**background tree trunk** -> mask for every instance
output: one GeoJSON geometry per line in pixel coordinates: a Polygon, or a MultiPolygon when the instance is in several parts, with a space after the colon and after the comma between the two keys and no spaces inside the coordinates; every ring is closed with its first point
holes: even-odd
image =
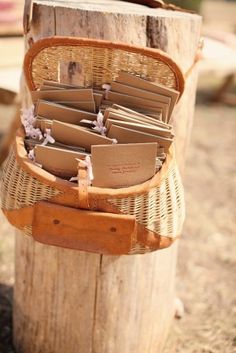
{"type": "MultiPolygon", "coordinates": [[[[14,294],[14,343],[18,353],[154,353],[161,352],[174,314],[174,299],[175,295],[174,284],[177,250],[177,243],[168,249],[146,255],[114,257],[104,256],[46,246],[35,242],[17,231],[16,242],[16,280],[14,294]]],[[[195,15],[161,10],[155,10],[142,6],[114,0],[92,0],[84,2],[52,2],[36,1],[33,5],[33,13],[30,31],[26,37],[26,44],[44,37],[55,35],[75,36],[104,39],[160,48],[169,53],[185,72],[192,65],[196,52],[200,34],[201,18],[195,15]]],[[[197,74],[194,69],[187,81],[185,92],[174,113],[177,148],[177,157],[182,169],[184,164],[186,149],[190,135],[194,110],[197,74]]],[[[29,93],[22,87],[23,99],[29,100],[29,93]]]]}

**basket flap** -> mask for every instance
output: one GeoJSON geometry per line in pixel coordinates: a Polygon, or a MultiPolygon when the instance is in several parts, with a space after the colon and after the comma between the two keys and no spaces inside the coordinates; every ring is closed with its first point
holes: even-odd
{"type": "Polygon", "coordinates": [[[51,37],[37,41],[29,50],[26,54],[24,64],[25,77],[30,90],[34,90],[38,88],[44,80],[52,80],[67,83],[73,70],[77,69],[78,84],[84,87],[90,87],[99,88],[105,83],[109,83],[117,78],[120,70],[135,74],[141,77],[178,91],[182,94],[184,89],[184,76],[178,65],[164,52],[157,49],[147,48],[107,41],[67,37],[51,37]]]}

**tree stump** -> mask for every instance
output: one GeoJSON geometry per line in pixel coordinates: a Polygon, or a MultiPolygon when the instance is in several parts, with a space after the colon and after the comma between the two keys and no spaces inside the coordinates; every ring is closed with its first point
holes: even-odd
{"type": "MultiPolygon", "coordinates": [[[[165,250],[145,255],[113,257],[62,249],[43,245],[35,242],[17,231],[16,242],[16,278],[14,294],[14,342],[17,353],[130,353],[160,353],[163,347],[174,313],[174,304],[175,292],[174,285],[177,250],[177,243],[165,250]]],[[[201,22],[201,18],[197,15],[154,9],[143,6],[120,1],[108,0],[90,0],[85,2],[67,1],[34,1],[30,30],[26,38],[26,44],[51,35],[77,36],[103,39],[159,48],[169,53],[185,72],[192,65],[198,46],[201,22]]],[[[174,113],[175,131],[177,138],[177,155],[181,168],[183,168],[186,149],[190,134],[194,110],[197,74],[195,68],[188,78],[185,92],[174,113]]],[[[23,99],[28,100],[29,94],[26,89],[22,88],[23,99]]]]}

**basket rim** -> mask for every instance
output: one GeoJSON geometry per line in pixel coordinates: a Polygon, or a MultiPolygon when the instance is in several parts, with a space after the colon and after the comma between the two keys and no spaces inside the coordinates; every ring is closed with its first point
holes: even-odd
{"type": "MultiPolygon", "coordinates": [[[[25,148],[24,143],[25,134],[23,126],[21,126],[16,135],[15,142],[13,148],[17,162],[22,169],[40,182],[46,185],[54,188],[62,192],[71,194],[78,195],[79,186],[73,183],[56,176],[50,173],[38,166],[32,161],[28,157],[27,152],[25,148]]],[[[175,160],[175,153],[172,145],[168,150],[166,159],[162,166],[161,170],[156,173],[153,177],[146,182],[125,188],[119,188],[115,189],[111,188],[102,188],[98,187],[88,186],[88,195],[92,196],[96,196],[97,199],[102,199],[112,197],[120,198],[143,194],[148,192],[152,189],[158,187],[167,176],[169,170],[175,160]]]]}
{"type": "Polygon", "coordinates": [[[32,75],[32,68],[33,62],[35,58],[39,53],[45,49],[50,47],[67,46],[83,46],[99,48],[117,49],[129,52],[146,55],[146,56],[163,62],[171,69],[175,76],[176,86],[178,87],[174,88],[180,92],[179,99],[182,95],[184,91],[185,84],[185,80],[184,75],[182,70],[176,62],[165,52],[160,49],[145,47],[123,43],[124,42],[115,42],[111,41],[77,37],[54,36],[41,39],[34,43],[29,49],[25,55],[24,62],[24,71],[27,84],[30,90],[35,90],[36,88],[32,75]]]}

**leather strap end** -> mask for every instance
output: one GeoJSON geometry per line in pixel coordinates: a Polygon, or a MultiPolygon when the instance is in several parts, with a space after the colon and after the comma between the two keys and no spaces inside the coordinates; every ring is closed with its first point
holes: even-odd
{"type": "Polygon", "coordinates": [[[79,188],[78,193],[79,193],[78,197],[79,203],[79,208],[82,209],[89,209],[88,192],[88,176],[87,165],[86,167],[83,161],[78,161],[78,182],[79,188]]]}

